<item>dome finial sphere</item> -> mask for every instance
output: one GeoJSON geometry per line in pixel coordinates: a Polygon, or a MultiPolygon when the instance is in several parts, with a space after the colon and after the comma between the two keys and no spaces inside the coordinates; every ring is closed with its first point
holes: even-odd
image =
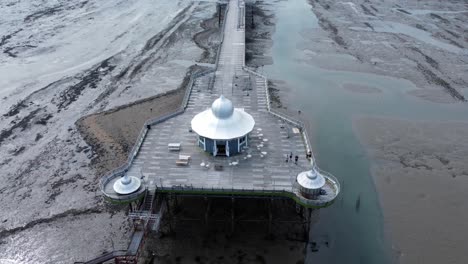
{"type": "Polygon", "coordinates": [[[232,102],[228,99],[221,95],[219,98],[214,101],[211,107],[211,112],[212,110],[213,115],[220,119],[224,119],[228,118],[233,115],[234,109],[232,102]]]}

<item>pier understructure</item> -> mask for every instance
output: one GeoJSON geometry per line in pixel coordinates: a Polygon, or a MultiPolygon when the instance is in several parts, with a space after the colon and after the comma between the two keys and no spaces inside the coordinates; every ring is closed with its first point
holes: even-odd
{"type": "MultiPolygon", "coordinates": [[[[230,0],[227,4],[223,22],[222,41],[218,53],[215,67],[193,75],[180,110],[172,114],[147,121],[128,159],[127,163],[101,178],[100,187],[102,192],[109,201],[132,204],[132,212],[128,215],[135,222],[135,232],[128,251],[110,252],[111,256],[87,263],[99,263],[114,258],[117,263],[136,263],[146,230],[159,228],[160,219],[170,204],[167,200],[177,201],[177,196],[222,197],[231,198],[233,205],[238,198],[293,199],[302,215],[307,219],[311,208],[326,207],[332,203],[340,191],[339,182],[334,176],[316,167],[311,146],[303,123],[275,110],[270,108],[270,98],[267,78],[245,66],[245,2],[241,0],[230,0]],[[191,130],[190,121],[197,114],[209,108],[221,94],[230,99],[235,107],[241,108],[255,118],[255,126],[248,138],[248,144],[239,154],[227,157],[213,156],[201,149],[196,134],[191,130]],[[324,178],[324,184],[319,195],[312,198],[302,195],[296,179],[299,173],[310,170],[312,165],[324,178]],[[140,190],[124,196],[115,192],[112,186],[125,175],[141,178],[142,183],[140,190]],[[178,165],[181,155],[186,162],[178,165]]],[[[233,231],[235,215],[233,211],[232,218],[233,231]]],[[[270,212],[267,221],[273,221],[270,212]]]]}

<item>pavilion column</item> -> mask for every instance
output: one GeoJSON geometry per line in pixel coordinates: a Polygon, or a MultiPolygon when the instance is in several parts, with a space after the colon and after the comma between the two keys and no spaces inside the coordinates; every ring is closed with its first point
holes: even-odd
{"type": "Polygon", "coordinates": [[[215,139],[214,141],[213,152],[213,156],[216,156],[217,154],[217,143],[215,139]]]}
{"type": "Polygon", "coordinates": [[[229,141],[227,140],[225,141],[226,147],[225,145],[226,156],[228,156],[229,158],[230,154],[229,145],[229,141]]]}

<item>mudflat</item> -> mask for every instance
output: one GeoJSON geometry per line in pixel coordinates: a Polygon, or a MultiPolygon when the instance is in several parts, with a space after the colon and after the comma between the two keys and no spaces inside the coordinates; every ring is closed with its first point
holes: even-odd
{"type": "Polygon", "coordinates": [[[436,122],[414,121],[373,117],[360,117],[353,120],[354,129],[366,149],[371,162],[371,169],[382,207],[388,236],[392,239],[393,248],[400,263],[466,263],[466,249],[468,245],[466,238],[466,230],[468,230],[468,205],[466,201],[466,190],[468,186],[468,122],[436,122]]]}
{"type": "Polygon", "coordinates": [[[127,158],[129,152],[135,143],[140,132],[146,120],[156,117],[165,115],[176,111],[180,106],[185,93],[185,88],[175,90],[165,93],[105,112],[94,114],[84,117],[77,121],[77,126],[86,142],[94,147],[99,154],[93,161],[92,164],[99,175],[109,171],[123,164],[127,158]]]}
{"type": "Polygon", "coordinates": [[[155,96],[187,86],[182,82],[193,64],[212,63],[219,36],[215,4],[204,2],[166,1],[78,1],[72,2],[61,1],[34,3],[28,2],[0,3],[0,46],[4,52],[0,53],[0,74],[2,78],[0,90],[0,202],[0,262],[37,263],[69,263],[86,260],[112,250],[126,248],[130,234],[130,224],[123,209],[104,204],[98,186],[100,176],[108,170],[120,165],[133,145],[145,119],[157,117],[160,108],[170,111],[180,105],[175,98],[159,101],[155,96]]]}

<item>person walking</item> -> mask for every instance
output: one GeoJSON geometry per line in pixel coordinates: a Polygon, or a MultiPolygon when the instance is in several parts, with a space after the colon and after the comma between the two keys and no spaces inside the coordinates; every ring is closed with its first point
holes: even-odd
{"type": "Polygon", "coordinates": [[[295,163],[297,166],[298,158],[299,158],[296,154],[295,159],[295,163]]]}

